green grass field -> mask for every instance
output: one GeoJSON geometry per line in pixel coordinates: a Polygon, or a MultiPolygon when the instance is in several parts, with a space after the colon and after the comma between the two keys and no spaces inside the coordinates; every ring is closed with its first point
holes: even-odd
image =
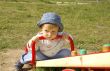
{"type": "MultiPolygon", "coordinates": [[[[99,1],[99,3],[95,3],[83,4],[79,4],[63,5],[51,4],[48,2],[44,2],[47,0],[39,0],[35,2],[34,0],[29,0],[31,1],[25,0],[20,0],[24,2],[22,2],[15,0],[1,0],[0,3],[0,41],[0,49],[9,48],[18,48],[23,47],[28,40],[34,35],[35,35],[38,30],[37,26],[36,25],[37,21],[40,20],[41,15],[45,12],[55,12],[61,15],[63,24],[65,28],[64,31],[68,32],[73,35],[75,43],[75,44],[77,47],[78,48],[84,48],[94,50],[100,50],[103,44],[108,43],[110,43],[110,19],[109,21],[110,16],[110,12],[109,7],[110,9],[110,5],[109,1],[99,1]]],[[[86,2],[88,0],[83,0],[83,2],[86,2]]],[[[71,1],[76,1],[74,0],[68,0],[71,1]]],[[[53,0],[56,2],[57,2],[57,0],[53,0]]],[[[81,0],[79,0],[80,3],[81,0]]]]}
{"type": "MultiPolygon", "coordinates": [[[[61,15],[63,24],[64,24],[64,31],[69,32],[74,37],[74,41],[77,48],[84,48],[88,50],[100,51],[103,44],[110,43],[110,1],[108,0],[97,0],[100,2],[88,2],[88,0],[77,0],[77,3],[76,0],[68,0],[70,2],[76,2],[75,4],[61,5],[57,5],[56,2],[61,1],[66,2],[67,0],[52,0],[54,1],[48,0],[9,0],[0,0],[0,50],[8,48],[23,48],[24,46],[31,37],[35,35],[38,30],[38,28],[36,25],[37,21],[39,21],[43,13],[48,12],[55,12],[61,15]],[[78,2],[80,2],[87,3],[89,4],[78,4],[78,2]]],[[[95,0],[90,0],[93,1],[97,1],[95,0]]]]}

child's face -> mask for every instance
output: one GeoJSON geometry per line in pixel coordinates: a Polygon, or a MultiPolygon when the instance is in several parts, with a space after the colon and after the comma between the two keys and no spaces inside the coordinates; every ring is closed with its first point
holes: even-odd
{"type": "Polygon", "coordinates": [[[55,38],[57,35],[59,28],[58,26],[50,24],[44,24],[41,28],[44,38],[45,36],[47,39],[51,39],[50,40],[55,38]]]}

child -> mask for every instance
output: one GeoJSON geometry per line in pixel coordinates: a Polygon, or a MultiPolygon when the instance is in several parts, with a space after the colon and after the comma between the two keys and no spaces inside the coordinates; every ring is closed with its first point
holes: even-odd
{"type": "MultiPolygon", "coordinates": [[[[70,35],[64,32],[62,32],[63,30],[63,24],[62,26],[60,15],[59,17],[56,13],[50,12],[43,14],[42,18],[41,19],[38,23],[38,25],[37,23],[38,27],[42,30],[41,31],[37,33],[38,34],[31,38],[27,44],[26,49],[26,53],[22,55],[21,59],[20,60],[16,65],[16,67],[17,71],[22,71],[22,68],[24,64],[29,63],[32,59],[32,41],[35,41],[37,43],[36,46],[36,60],[45,60],[50,59],[61,58],[71,56],[71,50],[70,50],[67,48],[65,48],[66,44],[68,44],[69,40],[68,42],[68,37],[70,37],[70,35]],[[42,40],[38,39],[41,37],[45,38],[42,40]]],[[[74,51],[74,48],[73,49],[74,51]]]]}

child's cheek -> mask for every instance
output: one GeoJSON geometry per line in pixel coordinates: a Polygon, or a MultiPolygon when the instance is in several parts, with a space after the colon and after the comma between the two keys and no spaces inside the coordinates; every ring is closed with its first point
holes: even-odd
{"type": "Polygon", "coordinates": [[[53,35],[52,38],[53,39],[57,37],[57,35],[53,35]]]}

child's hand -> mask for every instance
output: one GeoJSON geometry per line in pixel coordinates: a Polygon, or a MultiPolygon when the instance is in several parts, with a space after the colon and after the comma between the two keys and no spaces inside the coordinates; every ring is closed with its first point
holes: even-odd
{"type": "Polygon", "coordinates": [[[77,51],[71,51],[71,56],[77,56],[77,54],[78,56],[77,51]]]}
{"type": "Polygon", "coordinates": [[[42,33],[41,31],[38,35],[34,36],[31,40],[38,42],[36,41],[41,40],[45,39],[45,38],[42,34],[42,33]]]}
{"type": "Polygon", "coordinates": [[[35,37],[32,37],[31,41],[38,41],[39,39],[39,37],[37,36],[33,36],[35,37]]]}

